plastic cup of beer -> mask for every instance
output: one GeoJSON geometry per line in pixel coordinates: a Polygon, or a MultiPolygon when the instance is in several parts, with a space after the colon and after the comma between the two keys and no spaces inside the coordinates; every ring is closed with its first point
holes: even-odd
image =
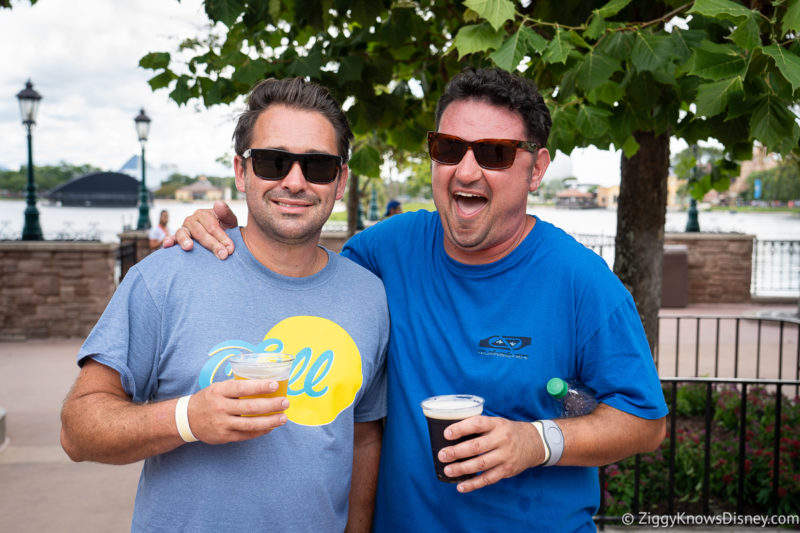
{"type": "MultiPolygon", "coordinates": [[[[287,395],[289,379],[295,358],[295,355],[280,353],[244,353],[235,355],[229,359],[234,376],[236,380],[255,379],[268,379],[278,382],[278,389],[270,393],[240,397],[243,399],[252,398],[272,398],[287,395]]],[[[265,416],[277,413],[273,412],[262,415],[248,415],[251,416],[265,416]]]]}
{"type": "Polygon", "coordinates": [[[484,399],[478,396],[459,394],[433,396],[422,401],[421,405],[428,424],[429,434],[436,475],[438,480],[449,483],[457,483],[475,477],[474,473],[456,477],[447,476],[444,472],[444,468],[448,463],[442,463],[438,458],[438,454],[441,449],[474,438],[474,435],[466,435],[456,440],[447,440],[444,436],[444,430],[452,424],[470,417],[482,414],[484,399]]]}

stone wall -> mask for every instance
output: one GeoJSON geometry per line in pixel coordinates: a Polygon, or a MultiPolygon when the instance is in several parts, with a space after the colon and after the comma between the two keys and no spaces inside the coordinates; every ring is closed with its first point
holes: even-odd
{"type": "Polygon", "coordinates": [[[0,242],[0,340],[55,337],[84,337],[89,333],[104,309],[116,288],[115,275],[117,244],[91,242],[24,241],[0,242]]]}
{"type": "Polygon", "coordinates": [[[692,233],[665,234],[665,245],[686,245],[688,249],[688,303],[746,303],[751,301],[750,289],[751,285],[753,242],[755,237],[751,235],[736,234],[692,233]]]}
{"type": "MultiPolygon", "coordinates": [[[[55,337],[85,337],[99,318],[117,286],[117,243],[42,241],[38,242],[0,241],[0,340],[55,337]]],[[[754,236],[748,235],[724,234],[693,234],[682,233],[665,235],[665,245],[686,245],[688,282],[684,287],[688,303],[742,303],[750,301],[751,263],[754,236]]],[[[133,233],[121,236],[123,242],[135,244],[134,262],[140,260],[148,253],[145,236],[133,233]]],[[[346,233],[324,233],[320,242],[330,250],[339,251],[346,240],[346,233]]]]}

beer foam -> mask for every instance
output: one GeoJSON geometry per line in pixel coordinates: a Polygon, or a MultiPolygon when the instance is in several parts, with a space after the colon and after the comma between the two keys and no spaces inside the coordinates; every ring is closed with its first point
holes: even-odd
{"type": "Polygon", "coordinates": [[[428,398],[422,402],[423,413],[426,417],[439,419],[454,420],[459,420],[482,414],[483,404],[483,399],[477,396],[461,395],[448,395],[428,398]]]}

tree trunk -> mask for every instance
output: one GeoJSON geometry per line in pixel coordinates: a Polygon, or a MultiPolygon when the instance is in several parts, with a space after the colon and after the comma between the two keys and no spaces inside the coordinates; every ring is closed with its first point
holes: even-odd
{"type": "Polygon", "coordinates": [[[358,176],[351,171],[348,178],[347,209],[347,232],[348,238],[352,236],[356,233],[357,229],[359,198],[360,194],[359,189],[359,181],[358,176]]]}
{"type": "Polygon", "coordinates": [[[669,166],[669,134],[658,135],[641,131],[634,134],[640,148],[630,160],[623,154],[621,158],[621,182],[618,203],[614,271],[632,294],[642,321],[651,350],[655,350],[658,338],[658,315],[661,303],[661,285],[668,170],[669,166]]]}

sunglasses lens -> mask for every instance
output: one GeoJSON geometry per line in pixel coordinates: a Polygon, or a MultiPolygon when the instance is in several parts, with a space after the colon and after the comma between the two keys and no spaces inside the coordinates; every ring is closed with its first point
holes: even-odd
{"type": "Polygon", "coordinates": [[[285,157],[285,154],[275,151],[270,150],[261,152],[253,152],[252,159],[254,173],[262,179],[273,180],[278,180],[283,178],[289,171],[293,162],[292,159],[285,157]]]}
{"type": "Polygon", "coordinates": [[[516,155],[517,147],[509,143],[493,141],[494,142],[483,142],[473,143],[472,147],[477,161],[479,165],[487,169],[504,169],[512,166],[516,155]]]}
{"type": "Polygon", "coordinates": [[[468,144],[460,139],[441,135],[434,135],[430,137],[429,146],[430,156],[436,161],[443,164],[453,165],[459,163],[466,152],[468,144]]]}
{"type": "Polygon", "coordinates": [[[310,154],[302,156],[303,164],[303,172],[307,180],[314,183],[329,183],[335,180],[338,174],[340,166],[338,157],[324,154],[310,154]]]}

